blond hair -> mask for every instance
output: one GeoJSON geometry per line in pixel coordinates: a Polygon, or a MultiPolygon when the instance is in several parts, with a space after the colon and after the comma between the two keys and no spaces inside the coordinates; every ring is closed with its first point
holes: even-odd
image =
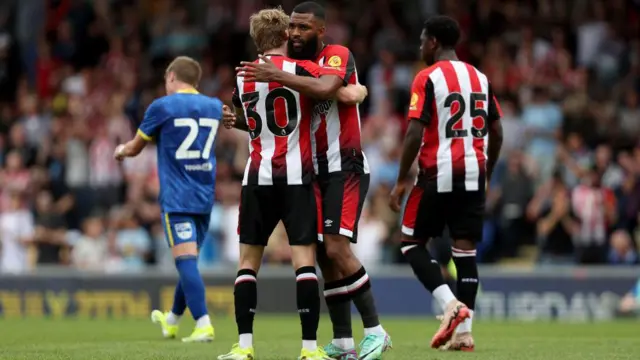
{"type": "Polygon", "coordinates": [[[178,56],[169,64],[164,74],[174,73],[177,80],[188,84],[194,87],[197,87],[201,78],[202,71],[199,62],[189,57],[185,56],[178,56]]]}
{"type": "Polygon", "coordinates": [[[287,32],[289,25],[289,16],[283,11],[281,7],[261,10],[250,17],[250,34],[257,48],[258,52],[263,53],[269,50],[279,48],[288,39],[287,32]]]}

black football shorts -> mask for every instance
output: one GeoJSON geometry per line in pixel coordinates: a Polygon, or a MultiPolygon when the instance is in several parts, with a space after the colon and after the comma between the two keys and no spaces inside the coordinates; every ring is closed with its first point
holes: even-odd
{"type": "Polygon", "coordinates": [[[286,230],[290,245],[308,245],[313,244],[318,240],[319,222],[317,208],[320,197],[319,189],[316,183],[302,185],[246,185],[242,187],[238,226],[238,231],[240,243],[251,245],[267,246],[270,237],[278,223],[282,221],[286,230]]]}
{"type": "Polygon", "coordinates": [[[410,194],[404,212],[402,227],[402,233],[417,240],[427,241],[432,238],[442,236],[445,226],[448,226],[450,237],[454,240],[467,240],[478,242],[482,240],[485,204],[485,191],[472,191],[456,190],[452,192],[438,193],[434,186],[427,186],[415,185],[410,194]]]}

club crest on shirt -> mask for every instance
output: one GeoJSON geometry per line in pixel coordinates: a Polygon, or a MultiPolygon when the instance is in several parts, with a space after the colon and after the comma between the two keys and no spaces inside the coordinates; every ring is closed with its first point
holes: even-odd
{"type": "Polygon", "coordinates": [[[419,98],[418,94],[414,92],[411,97],[410,104],[410,110],[417,110],[417,105],[419,98]]]}
{"type": "Polygon", "coordinates": [[[340,57],[335,55],[331,57],[330,57],[327,63],[330,66],[335,68],[339,68],[342,64],[342,61],[340,57]]]}
{"type": "Polygon", "coordinates": [[[178,237],[179,238],[183,240],[187,240],[192,238],[193,234],[193,228],[191,223],[189,222],[185,222],[183,223],[176,223],[174,226],[175,231],[178,237]]]}

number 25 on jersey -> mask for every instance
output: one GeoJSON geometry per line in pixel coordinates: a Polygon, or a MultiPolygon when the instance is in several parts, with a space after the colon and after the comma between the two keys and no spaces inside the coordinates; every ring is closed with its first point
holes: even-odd
{"type": "Polygon", "coordinates": [[[183,127],[187,127],[189,131],[177,150],[175,156],[176,160],[195,159],[203,159],[207,160],[210,158],[214,140],[220,123],[217,119],[205,118],[201,118],[197,120],[192,118],[177,118],[173,121],[176,128],[183,127]],[[200,132],[207,128],[209,128],[209,132],[204,147],[194,146],[200,132]]]}
{"type": "Polygon", "coordinates": [[[485,109],[477,105],[487,101],[487,95],[483,93],[470,93],[468,103],[461,93],[450,93],[445,100],[445,107],[453,109],[451,116],[446,123],[446,138],[463,138],[468,136],[468,130],[463,128],[462,118],[465,114],[466,108],[470,103],[469,115],[472,119],[471,133],[474,138],[481,138],[487,135],[488,131],[487,126],[488,113],[485,109]],[[456,103],[457,107],[453,108],[456,103]]]}

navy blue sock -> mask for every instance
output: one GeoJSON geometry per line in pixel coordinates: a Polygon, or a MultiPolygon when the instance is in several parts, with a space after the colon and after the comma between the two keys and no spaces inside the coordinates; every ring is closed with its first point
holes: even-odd
{"type": "Polygon", "coordinates": [[[176,315],[182,316],[187,306],[186,301],[185,295],[179,280],[175,288],[173,306],[171,312],[176,315]]]}
{"type": "Polygon", "coordinates": [[[176,266],[180,277],[180,284],[185,296],[187,305],[192,314],[193,318],[196,320],[203,316],[208,314],[206,307],[204,283],[200,275],[197,265],[197,256],[180,256],[175,259],[176,266]]]}

